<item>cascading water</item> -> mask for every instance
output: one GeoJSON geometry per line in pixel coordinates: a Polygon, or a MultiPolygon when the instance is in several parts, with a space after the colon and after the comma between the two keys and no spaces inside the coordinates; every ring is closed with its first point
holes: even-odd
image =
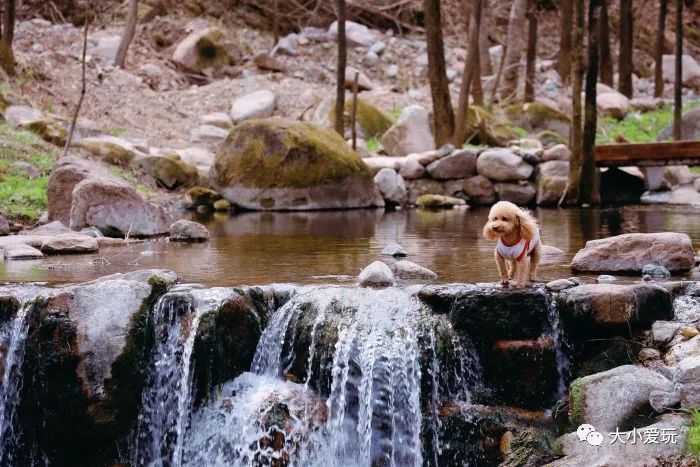
{"type": "Polygon", "coordinates": [[[442,397],[469,402],[469,381],[478,373],[473,350],[464,346],[461,338],[437,330],[441,326],[448,327],[450,323],[429,315],[408,291],[396,288],[378,290],[335,287],[307,288],[275,313],[260,339],[250,373],[246,373],[225,385],[215,399],[195,414],[187,437],[183,463],[190,465],[241,465],[360,466],[378,465],[399,466],[418,466],[423,464],[421,437],[423,419],[422,398],[431,406],[428,415],[439,425],[437,409],[442,397]],[[283,381],[282,377],[302,366],[306,379],[297,382],[283,381]],[[447,348],[455,368],[448,368],[441,355],[447,348]],[[421,362],[428,359],[428,376],[421,372],[421,362]],[[420,391],[423,385],[430,394],[424,399],[420,391]]]}
{"type": "Polygon", "coordinates": [[[552,295],[543,291],[547,303],[548,321],[554,344],[556,363],[558,373],[557,394],[557,399],[561,399],[566,393],[568,389],[568,385],[571,375],[571,371],[569,357],[570,349],[565,337],[563,329],[561,325],[559,311],[557,307],[556,300],[552,295]]]}
{"type": "Polygon", "coordinates": [[[233,294],[231,289],[214,288],[198,290],[181,287],[161,297],[154,308],[152,318],[157,341],[153,349],[148,381],[142,397],[142,406],[132,450],[133,462],[138,465],[158,466],[165,465],[182,466],[182,453],[184,436],[192,407],[192,383],[191,358],[197,329],[202,315],[233,294]]]}

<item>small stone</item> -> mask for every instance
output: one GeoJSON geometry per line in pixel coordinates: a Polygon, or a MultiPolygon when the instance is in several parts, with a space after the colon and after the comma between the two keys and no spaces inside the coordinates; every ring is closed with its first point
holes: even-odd
{"type": "Polygon", "coordinates": [[[421,208],[428,209],[451,209],[460,206],[466,206],[466,202],[461,199],[449,196],[429,194],[425,194],[420,196],[416,201],[416,205],[421,208]]]}
{"type": "Polygon", "coordinates": [[[568,147],[564,144],[558,144],[544,151],[542,158],[544,162],[555,160],[568,161],[571,156],[571,152],[568,147]]]}
{"type": "Polygon", "coordinates": [[[653,278],[649,275],[643,275],[642,277],[642,281],[645,282],[649,282],[653,281],[653,278]]]}
{"type": "Polygon", "coordinates": [[[235,99],[232,104],[230,115],[234,123],[237,124],[244,120],[271,117],[274,111],[276,103],[276,96],[272,91],[263,89],[242,96],[235,99]]]}
{"type": "Polygon", "coordinates": [[[179,220],[170,225],[169,229],[170,241],[204,241],[209,239],[209,233],[205,226],[196,222],[185,220],[179,220]]]}
{"type": "Polygon", "coordinates": [[[529,164],[535,166],[541,163],[542,161],[540,157],[533,153],[529,152],[521,152],[520,154],[523,160],[529,164]]]}
{"type": "Polygon", "coordinates": [[[386,77],[390,78],[394,78],[398,75],[399,69],[398,65],[393,64],[388,66],[385,72],[386,77]]]}
{"type": "Polygon", "coordinates": [[[276,58],[266,53],[262,53],[257,55],[253,58],[253,62],[257,68],[268,71],[279,72],[283,72],[287,70],[284,64],[276,58]]]}
{"type": "Polygon", "coordinates": [[[546,285],[545,283],[545,288],[550,291],[556,292],[577,286],[578,284],[568,279],[559,279],[548,282],[546,285]]]}
{"type": "Polygon", "coordinates": [[[93,253],[98,251],[98,242],[94,237],[76,234],[61,234],[49,238],[42,243],[41,252],[48,254],[61,254],[84,253],[93,253]]]}
{"type": "Polygon", "coordinates": [[[617,281],[617,277],[610,275],[600,275],[596,278],[597,283],[611,283],[617,281]]]}
{"type": "Polygon", "coordinates": [[[647,264],[643,266],[642,273],[644,275],[648,275],[654,277],[661,277],[663,278],[668,277],[671,275],[669,271],[665,267],[653,264],[647,264]]]}
{"type": "Polygon", "coordinates": [[[424,267],[412,262],[405,260],[400,260],[393,264],[391,268],[395,276],[400,279],[421,279],[434,280],[438,277],[436,273],[424,267]]]}
{"type": "Polygon", "coordinates": [[[391,243],[386,245],[382,251],[382,255],[392,256],[397,257],[403,257],[407,256],[407,252],[400,245],[396,243],[391,243]]]}
{"type": "Polygon", "coordinates": [[[380,261],[375,261],[362,270],[358,278],[360,286],[364,287],[367,286],[391,286],[395,283],[394,275],[389,267],[384,263],[380,261]]]}
{"type": "Polygon", "coordinates": [[[228,200],[224,199],[219,199],[213,203],[213,207],[215,211],[221,212],[225,212],[230,210],[231,208],[231,204],[228,200]]]}
{"type": "Polygon", "coordinates": [[[219,127],[211,125],[201,125],[193,129],[190,134],[189,143],[195,146],[200,146],[206,148],[215,147],[221,143],[227,138],[229,131],[219,127]]]}
{"type": "Polygon", "coordinates": [[[659,344],[663,344],[671,341],[678,331],[684,324],[679,322],[669,321],[657,321],[652,324],[651,334],[653,342],[659,344]]]}
{"type": "Polygon", "coordinates": [[[204,125],[209,125],[221,128],[227,130],[231,128],[233,123],[230,116],[228,114],[221,112],[209,114],[200,117],[200,123],[204,125]]]}
{"type": "Polygon", "coordinates": [[[426,168],[415,158],[409,157],[407,155],[399,165],[399,173],[404,179],[411,180],[418,179],[424,176],[426,172],[426,168]]]}
{"type": "Polygon", "coordinates": [[[374,176],[374,181],[385,200],[396,205],[401,205],[406,203],[407,197],[406,185],[403,179],[395,170],[388,168],[383,168],[374,176]]]}
{"type": "Polygon", "coordinates": [[[686,341],[700,334],[700,332],[697,328],[693,327],[682,327],[679,332],[682,337],[682,341],[686,341]]]}
{"type": "Polygon", "coordinates": [[[650,392],[649,400],[650,404],[654,410],[658,413],[662,413],[666,411],[679,405],[680,403],[680,399],[679,395],[675,392],[670,392],[658,390],[654,390],[650,392]]]}
{"type": "Polygon", "coordinates": [[[650,360],[661,359],[661,354],[657,349],[651,348],[642,348],[638,355],[638,359],[643,362],[650,360]]]}

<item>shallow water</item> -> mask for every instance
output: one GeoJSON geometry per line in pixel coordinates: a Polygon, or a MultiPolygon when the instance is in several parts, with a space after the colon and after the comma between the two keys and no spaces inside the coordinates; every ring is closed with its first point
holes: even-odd
{"type": "MultiPolygon", "coordinates": [[[[366,210],[299,213],[249,213],[233,216],[216,214],[193,217],[208,226],[212,237],[210,243],[184,244],[169,243],[161,239],[126,248],[122,247],[104,248],[96,255],[59,256],[35,261],[0,262],[0,280],[17,281],[79,282],[114,273],[147,268],[164,268],[176,271],[183,281],[204,283],[210,285],[261,284],[276,282],[312,283],[352,282],[363,267],[380,257],[381,250],[388,242],[397,241],[408,251],[410,260],[438,272],[440,282],[492,282],[498,278],[492,255],[494,244],[481,237],[481,230],[488,213],[487,209],[442,211],[404,210],[393,212],[366,210]],[[110,264],[98,265],[91,262],[98,257],[106,258],[110,264]]],[[[541,221],[543,243],[563,249],[568,254],[542,265],[539,278],[547,280],[571,275],[567,263],[587,240],[625,233],[671,231],[688,233],[696,246],[700,246],[700,209],[689,207],[634,206],[619,208],[571,209],[538,209],[534,212],[541,221]]]]}

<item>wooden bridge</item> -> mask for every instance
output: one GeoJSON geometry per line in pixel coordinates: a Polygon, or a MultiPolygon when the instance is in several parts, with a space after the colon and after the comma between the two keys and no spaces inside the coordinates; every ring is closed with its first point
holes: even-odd
{"type": "Polygon", "coordinates": [[[645,174],[649,190],[654,190],[659,188],[663,179],[663,167],[671,165],[700,165],[700,141],[676,141],[672,142],[625,144],[596,145],[595,150],[596,166],[603,167],[639,166],[645,174]]]}

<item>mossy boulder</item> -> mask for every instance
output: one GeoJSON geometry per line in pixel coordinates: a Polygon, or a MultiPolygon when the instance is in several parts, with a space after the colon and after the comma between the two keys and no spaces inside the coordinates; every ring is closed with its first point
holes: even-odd
{"type": "Polygon", "coordinates": [[[530,133],[538,133],[544,131],[552,131],[562,136],[566,141],[569,137],[570,127],[571,122],[569,117],[564,113],[545,104],[540,102],[531,102],[533,103],[513,104],[502,109],[502,115],[514,124],[530,133]]]}
{"type": "Polygon", "coordinates": [[[211,189],[199,186],[194,186],[188,190],[187,194],[191,201],[192,205],[196,206],[200,206],[213,207],[215,203],[221,199],[221,195],[215,191],[211,189]]]}
{"type": "Polygon", "coordinates": [[[184,186],[186,187],[196,184],[199,179],[199,175],[196,169],[183,161],[177,155],[165,156],[158,156],[151,155],[138,158],[131,164],[155,179],[158,184],[168,189],[173,189],[184,186]]]}
{"type": "Polygon", "coordinates": [[[343,139],[331,129],[311,124],[276,118],[245,121],[235,127],[217,152],[210,174],[211,183],[214,188],[232,203],[246,209],[259,210],[304,210],[372,207],[383,206],[383,199],[374,184],[370,170],[358,155],[352,151],[343,139]]]}
{"type": "Polygon", "coordinates": [[[134,158],[142,154],[136,149],[132,143],[121,138],[105,135],[102,136],[88,137],[80,139],[72,143],[73,146],[84,149],[94,156],[99,158],[105,162],[112,164],[125,166],[132,162],[134,158]]]}
{"type": "Polygon", "coordinates": [[[512,123],[505,119],[492,113],[481,107],[475,106],[470,106],[468,110],[466,122],[467,128],[468,142],[472,144],[492,146],[506,146],[509,141],[520,138],[523,134],[512,123]]]}
{"type": "Polygon", "coordinates": [[[50,120],[38,120],[30,123],[25,126],[26,129],[36,134],[46,141],[55,145],[61,146],[65,145],[67,136],[67,130],[58,122],[50,120]]]}
{"type": "MultiPolygon", "coordinates": [[[[376,107],[362,99],[358,98],[357,103],[356,121],[357,135],[361,138],[366,140],[374,137],[379,138],[391,127],[392,123],[388,116],[376,107]]],[[[333,129],[335,125],[335,96],[327,96],[318,106],[314,118],[315,122],[333,129]]],[[[351,133],[352,100],[347,98],[344,107],[344,120],[345,136],[349,137],[351,133]]]]}
{"type": "Polygon", "coordinates": [[[176,45],[173,55],[173,61],[186,70],[197,72],[201,72],[210,68],[214,68],[235,63],[235,59],[229,47],[226,43],[223,31],[216,27],[210,27],[205,29],[193,32],[176,45]]]}

